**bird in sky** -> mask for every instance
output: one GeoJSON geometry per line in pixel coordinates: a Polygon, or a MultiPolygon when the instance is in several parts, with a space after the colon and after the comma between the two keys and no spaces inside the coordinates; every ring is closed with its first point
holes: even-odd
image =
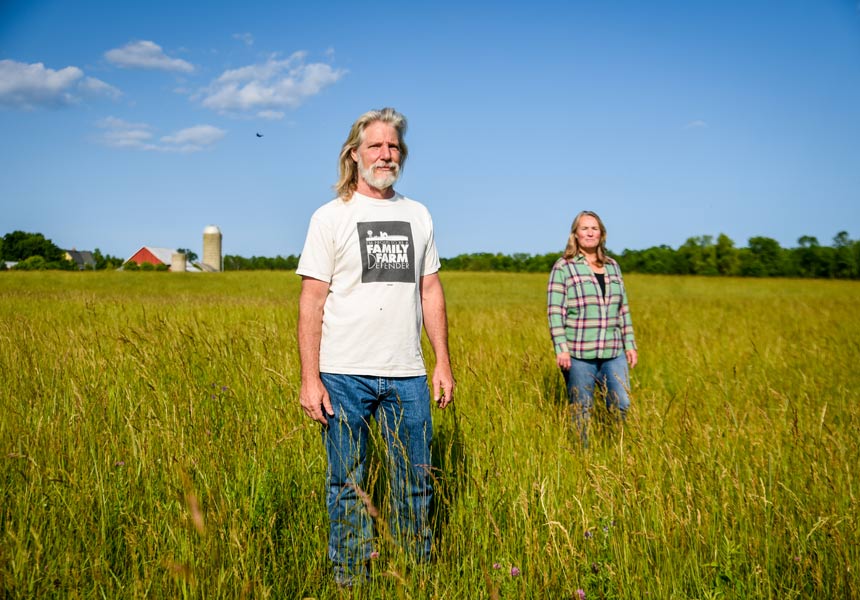
{"type": "Polygon", "coordinates": [[[263,134],[258,132],[256,133],[256,137],[261,138],[263,137],[263,134]]]}

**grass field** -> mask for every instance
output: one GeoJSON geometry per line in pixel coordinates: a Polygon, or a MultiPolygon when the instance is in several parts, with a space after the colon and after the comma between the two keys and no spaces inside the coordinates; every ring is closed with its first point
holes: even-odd
{"type": "MultiPolygon", "coordinates": [[[[858,513],[860,446],[860,282],[683,278],[631,275],[626,278],[640,353],[632,384],[633,410],[623,429],[598,412],[589,450],[578,449],[548,336],[545,315],[545,275],[444,273],[457,387],[456,408],[434,412],[437,491],[435,563],[415,567],[381,538],[371,581],[348,592],[334,589],[325,557],[327,522],[322,496],[325,462],[318,427],[304,416],[298,404],[299,369],[295,337],[299,279],[292,273],[251,272],[204,275],[157,273],[7,273],[0,280],[0,597],[137,598],[578,598],[580,589],[590,598],[860,598],[860,527],[858,513]]],[[[371,487],[384,514],[384,473],[373,471],[371,487]]]]}

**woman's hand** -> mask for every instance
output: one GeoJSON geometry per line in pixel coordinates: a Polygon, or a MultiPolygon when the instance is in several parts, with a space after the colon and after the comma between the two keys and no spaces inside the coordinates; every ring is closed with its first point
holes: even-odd
{"type": "Polygon", "coordinates": [[[636,350],[631,349],[625,351],[628,364],[631,369],[635,367],[638,362],[638,355],[636,350]]]}
{"type": "Polygon", "coordinates": [[[565,370],[569,370],[571,365],[571,360],[569,352],[562,352],[557,354],[557,365],[561,368],[565,370]]]}

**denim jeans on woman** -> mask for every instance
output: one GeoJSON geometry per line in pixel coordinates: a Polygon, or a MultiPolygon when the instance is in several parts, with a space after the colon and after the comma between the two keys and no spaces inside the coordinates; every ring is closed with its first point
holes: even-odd
{"type": "Polygon", "coordinates": [[[430,478],[432,428],[429,390],[426,376],[394,378],[323,373],[320,377],[329,394],[334,412],[323,432],[328,462],[326,480],[327,505],[330,521],[328,555],[334,566],[335,579],[341,584],[349,584],[366,576],[366,567],[373,550],[373,520],[361,495],[368,491],[366,461],[371,416],[376,420],[387,447],[387,458],[391,497],[391,512],[388,527],[393,539],[407,552],[420,561],[429,559],[433,535],[427,519],[433,490],[430,478]]]}
{"type": "Polygon", "coordinates": [[[599,386],[603,389],[607,408],[616,410],[623,421],[630,404],[629,395],[628,367],[625,354],[623,353],[613,359],[581,359],[571,358],[571,366],[569,370],[562,369],[573,411],[574,423],[581,437],[583,446],[588,446],[588,427],[591,409],[593,408],[595,386],[599,386]]]}

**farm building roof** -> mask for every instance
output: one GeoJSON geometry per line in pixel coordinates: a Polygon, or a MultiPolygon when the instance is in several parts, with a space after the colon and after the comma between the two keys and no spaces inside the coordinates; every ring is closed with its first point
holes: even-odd
{"type": "Polygon", "coordinates": [[[93,269],[96,267],[96,261],[91,251],[78,251],[74,249],[70,250],[66,250],[65,252],[67,260],[70,260],[75,263],[76,267],[80,270],[88,268],[93,269]]]}
{"type": "MultiPolygon", "coordinates": [[[[142,262],[152,262],[152,258],[161,263],[171,268],[172,262],[173,254],[177,252],[177,249],[149,246],[143,246],[124,262],[133,261],[139,264],[142,262]]],[[[196,265],[186,262],[186,272],[203,272],[196,265]]]]}

